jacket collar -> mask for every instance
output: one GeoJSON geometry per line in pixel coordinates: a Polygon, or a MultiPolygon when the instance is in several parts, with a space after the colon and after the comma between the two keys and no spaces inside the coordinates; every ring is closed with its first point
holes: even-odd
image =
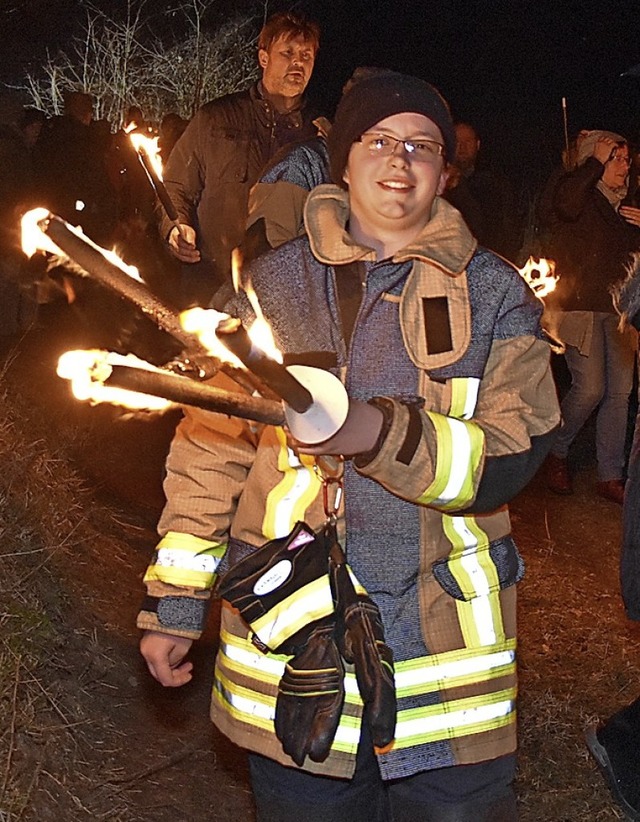
{"type": "MultiPolygon", "coordinates": [[[[359,245],[346,231],[349,214],[349,198],[347,192],[335,185],[321,185],[310,193],[305,208],[305,223],[312,251],[321,262],[331,265],[350,263],[359,260],[376,261],[375,252],[368,247],[359,245]]],[[[477,243],[458,211],[440,197],[435,198],[431,219],[420,234],[406,247],[394,255],[393,260],[399,262],[414,259],[425,261],[442,270],[451,277],[458,277],[466,268],[477,247],[477,243]]]]}
{"type": "Polygon", "coordinates": [[[259,80],[250,88],[250,95],[257,108],[266,124],[270,125],[276,121],[288,121],[300,128],[304,119],[303,114],[307,106],[306,98],[303,96],[300,103],[296,108],[284,113],[278,113],[270,100],[265,95],[261,79],[259,80]]]}

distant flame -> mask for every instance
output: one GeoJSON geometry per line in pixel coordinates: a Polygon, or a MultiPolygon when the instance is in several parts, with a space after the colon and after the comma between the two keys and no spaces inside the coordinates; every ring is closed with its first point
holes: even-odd
{"type": "Polygon", "coordinates": [[[129,133],[129,137],[136,151],[142,150],[149,159],[156,173],[161,181],[163,172],[161,159],[159,151],[158,137],[151,137],[143,135],[138,132],[129,133]]]}
{"type": "MultiPolygon", "coordinates": [[[[65,261],[69,259],[65,253],[60,249],[40,227],[38,223],[48,217],[50,213],[46,208],[36,208],[24,214],[21,221],[22,247],[25,254],[31,258],[37,251],[48,252],[55,255],[65,261]]],[[[116,253],[98,246],[84,233],[80,227],[75,227],[67,224],[70,231],[82,238],[103,254],[107,260],[117,266],[133,279],[142,282],[138,269],[134,266],[126,264],[116,253]]]]}
{"type": "Polygon", "coordinates": [[[519,273],[527,282],[537,297],[542,299],[555,289],[560,276],[555,274],[555,261],[544,258],[536,259],[531,255],[522,268],[518,269],[519,273]]]}
{"type": "Polygon", "coordinates": [[[150,364],[132,355],[123,356],[112,352],[97,350],[75,350],[65,352],[58,360],[57,373],[60,377],[70,380],[73,394],[77,399],[95,404],[106,402],[138,410],[161,411],[172,407],[172,403],[166,399],[118,388],[107,387],[104,383],[112,373],[111,365],[123,365],[153,371],[161,371],[150,364]]]}
{"type": "Polygon", "coordinates": [[[236,293],[238,293],[241,289],[241,272],[243,260],[243,256],[240,248],[237,247],[232,250],[231,258],[231,262],[232,284],[236,293]]]}

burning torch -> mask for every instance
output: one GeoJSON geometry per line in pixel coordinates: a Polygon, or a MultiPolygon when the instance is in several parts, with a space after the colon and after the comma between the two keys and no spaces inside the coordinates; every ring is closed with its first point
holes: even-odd
{"type": "Polygon", "coordinates": [[[60,357],[57,368],[58,375],[70,381],[74,396],[81,400],[88,400],[93,403],[108,402],[135,409],[164,411],[173,404],[199,407],[204,410],[231,415],[267,424],[280,425],[285,421],[281,404],[276,401],[228,391],[190,379],[151,365],[132,355],[120,355],[113,352],[90,350],[66,352],[60,357]]]}
{"type": "Polygon", "coordinates": [[[42,208],[38,208],[26,213],[22,219],[23,250],[30,256],[37,250],[47,251],[58,256],[65,256],[74,262],[86,273],[135,305],[160,328],[168,333],[182,345],[185,353],[183,367],[188,368],[195,366],[197,377],[204,379],[220,370],[224,371],[243,387],[252,392],[262,387],[250,375],[216,359],[195,335],[185,330],[176,312],[151,293],[139,277],[137,270],[132,266],[127,266],[115,253],[107,251],[94,243],[78,228],[73,227],[57,216],[42,208]]]}
{"type": "Polygon", "coordinates": [[[108,376],[114,385],[154,395],[166,396],[181,404],[189,404],[271,424],[281,424],[284,419],[295,438],[309,444],[316,444],[332,437],[346,421],[349,403],[346,391],[338,378],[320,369],[299,365],[287,367],[253,343],[247,331],[239,320],[212,310],[194,309],[186,314],[215,322],[215,338],[248,369],[243,371],[212,355],[213,346],[202,343],[202,335],[191,331],[185,317],[181,320],[172,310],[150,293],[133,268],[127,266],[115,255],[97,246],[79,230],[44,209],[36,209],[23,217],[23,247],[28,255],[38,248],[60,255],[61,251],[86,272],[136,305],[161,328],[169,333],[184,346],[186,358],[198,366],[198,376],[202,378],[207,374],[201,363],[209,366],[209,374],[220,369],[251,393],[257,390],[263,397],[226,396],[214,395],[206,385],[200,393],[183,378],[170,379],[171,374],[165,370],[152,375],[112,368],[108,376]],[[284,408],[272,402],[270,394],[283,400],[284,408]]]}
{"type": "Polygon", "coordinates": [[[187,242],[183,229],[179,221],[179,214],[164,183],[162,175],[162,166],[159,153],[157,137],[151,138],[133,131],[129,136],[137,154],[139,160],[146,174],[148,180],[169,220],[178,231],[183,239],[187,242]]]}
{"type": "Polygon", "coordinates": [[[228,317],[219,323],[216,330],[217,338],[284,402],[284,415],[289,429],[295,438],[308,444],[320,443],[334,435],[343,425],[347,416],[349,403],[346,391],[340,380],[329,372],[309,366],[293,365],[286,367],[254,344],[241,322],[236,318],[228,317]]]}

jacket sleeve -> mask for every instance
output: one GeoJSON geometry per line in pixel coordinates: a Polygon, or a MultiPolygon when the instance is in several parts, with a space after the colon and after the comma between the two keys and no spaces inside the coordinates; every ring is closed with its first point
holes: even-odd
{"type": "MultiPolygon", "coordinates": [[[[196,211],[204,184],[204,154],[203,137],[212,116],[201,108],[192,119],[174,147],[164,170],[164,183],[178,213],[179,222],[196,227],[196,211]]],[[[159,209],[160,235],[166,239],[174,225],[169,219],[163,209],[159,209]]]]}
{"type": "Polygon", "coordinates": [[[257,435],[249,425],[240,419],[190,408],[177,428],[167,460],[164,488],[167,501],[158,525],[160,539],[144,578],[147,594],[138,618],[138,627],[196,639],[204,628],[211,591],[215,583],[217,569],[226,551],[230,524],[248,472],[253,462],[257,445],[257,435]]]}
{"type": "Polygon", "coordinates": [[[505,504],[519,492],[534,475],[550,447],[560,418],[557,396],[549,361],[549,347],[538,334],[539,311],[531,302],[539,303],[527,289],[512,288],[494,328],[493,340],[480,384],[475,410],[470,418],[446,415],[392,398],[385,398],[387,422],[377,453],[354,459],[356,468],[402,498],[445,511],[477,513],[491,511],[505,504]]]}
{"type": "Polygon", "coordinates": [[[594,189],[603,172],[605,166],[593,157],[589,157],[580,167],[562,176],[554,190],[553,199],[553,211],[560,220],[567,222],[573,222],[578,218],[587,204],[594,189]]]}

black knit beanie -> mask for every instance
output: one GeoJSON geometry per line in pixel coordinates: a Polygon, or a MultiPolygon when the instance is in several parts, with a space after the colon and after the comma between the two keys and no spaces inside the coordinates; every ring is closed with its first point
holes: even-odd
{"type": "Polygon", "coordinates": [[[386,73],[364,79],[353,85],[340,101],[328,139],[331,175],[334,183],[344,188],[343,176],[351,146],[355,140],[377,123],[392,115],[407,112],[419,113],[429,118],[438,126],[443,136],[447,160],[451,162],[455,156],[456,140],[454,125],[446,101],[434,87],[418,78],[390,71],[386,73]]]}

